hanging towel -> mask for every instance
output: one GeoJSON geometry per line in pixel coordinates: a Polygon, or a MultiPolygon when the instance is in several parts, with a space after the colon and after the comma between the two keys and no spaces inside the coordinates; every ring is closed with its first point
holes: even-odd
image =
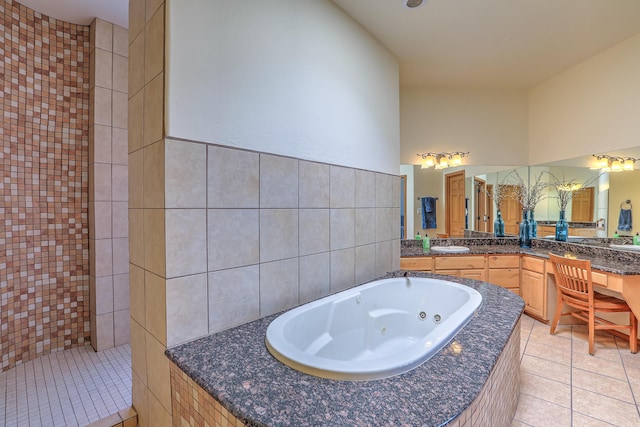
{"type": "Polygon", "coordinates": [[[424,197],[421,199],[422,211],[422,229],[433,229],[437,228],[436,215],[436,198],[430,197],[424,197]]]}
{"type": "Polygon", "coordinates": [[[617,229],[620,231],[631,231],[632,229],[632,213],[631,209],[621,209],[620,212],[619,216],[619,220],[617,229]]]}

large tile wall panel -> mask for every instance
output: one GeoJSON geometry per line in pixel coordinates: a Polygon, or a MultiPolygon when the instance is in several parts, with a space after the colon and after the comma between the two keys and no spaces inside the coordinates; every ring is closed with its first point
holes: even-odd
{"type": "Polygon", "coordinates": [[[5,370],[44,354],[81,345],[90,339],[89,251],[88,195],[90,54],[90,27],[66,23],[38,13],[14,1],[4,1],[0,6],[0,51],[2,66],[2,150],[0,154],[0,195],[0,370],[5,370]]]}

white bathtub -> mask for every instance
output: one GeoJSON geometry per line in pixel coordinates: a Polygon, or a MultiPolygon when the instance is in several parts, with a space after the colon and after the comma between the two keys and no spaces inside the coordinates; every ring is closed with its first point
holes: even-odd
{"type": "Polygon", "coordinates": [[[303,305],[284,313],[272,321],[266,332],[266,345],[271,354],[286,365],[303,372],[325,378],[345,380],[368,380],[388,377],[408,371],[420,365],[440,350],[471,318],[481,304],[482,296],[473,288],[448,281],[429,278],[402,277],[375,281],[303,305]]]}

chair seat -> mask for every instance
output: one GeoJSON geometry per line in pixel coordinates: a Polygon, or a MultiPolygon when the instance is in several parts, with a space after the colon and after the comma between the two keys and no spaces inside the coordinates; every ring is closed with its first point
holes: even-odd
{"type": "Polygon", "coordinates": [[[595,292],[594,297],[594,306],[597,312],[600,308],[600,310],[615,310],[619,309],[621,311],[630,311],[630,307],[625,301],[615,297],[611,296],[605,295],[595,292]]]}

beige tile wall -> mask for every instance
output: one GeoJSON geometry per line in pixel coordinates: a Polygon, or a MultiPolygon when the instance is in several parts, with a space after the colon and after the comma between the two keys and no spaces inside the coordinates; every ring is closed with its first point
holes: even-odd
{"type": "Polygon", "coordinates": [[[90,81],[89,154],[89,225],[90,259],[90,301],[91,343],[94,349],[101,350],[128,343],[130,339],[129,312],[129,252],[128,229],[128,162],[127,149],[128,141],[127,100],[128,78],[128,31],[123,28],[96,18],[90,26],[90,60],[91,66],[90,81]]]}
{"type": "MultiPolygon", "coordinates": [[[[138,415],[138,426],[171,426],[171,409],[169,363],[164,354],[167,341],[166,313],[175,313],[181,306],[170,304],[173,295],[190,284],[190,277],[172,283],[167,281],[166,270],[174,268],[175,261],[166,262],[167,248],[177,250],[173,239],[168,245],[165,235],[165,221],[173,222],[180,219],[180,215],[165,214],[165,175],[170,183],[175,179],[174,171],[165,168],[165,149],[163,121],[164,81],[164,2],[155,0],[129,0],[128,117],[129,213],[130,322],[132,362],[132,401],[138,415]]],[[[184,193],[167,195],[166,202],[171,204],[189,197],[188,187],[184,193]]],[[[187,153],[180,153],[187,156],[185,161],[192,159],[187,153]]]]}
{"type": "Polygon", "coordinates": [[[167,314],[167,345],[171,346],[290,308],[299,304],[361,283],[398,268],[399,244],[396,224],[399,217],[399,177],[289,158],[191,142],[166,139],[165,144],[165,191],[166,277],[172,288],[167,314]],[[208,315],[208,328],[203,328],[202,312],[208,315]],[[317,191],[319,198],[312,197],[307,191],[317,191]],[[186,312],[170,306],[192,308],[186,312]],[[194,292],[202,297],[194,299],[194,292]]]}

